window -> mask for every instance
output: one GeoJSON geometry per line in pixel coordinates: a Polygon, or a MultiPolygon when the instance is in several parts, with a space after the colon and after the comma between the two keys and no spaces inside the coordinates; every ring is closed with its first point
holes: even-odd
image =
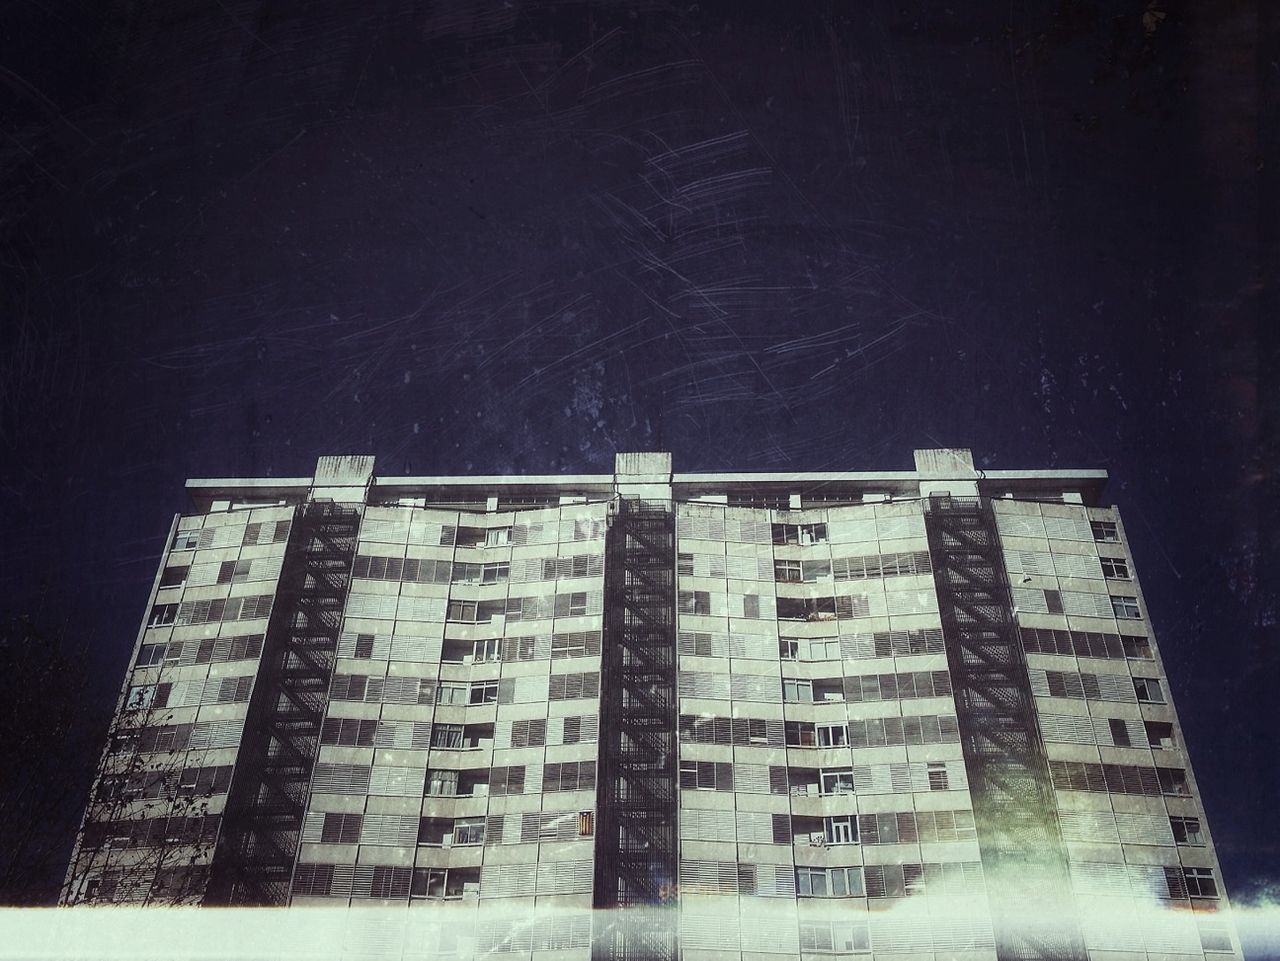
{"type": "Polygon", "coordinates": [[[426,787],[426,794],[430,796],[455,796],[458,792],[458,783],[459,771],[455,770],[435,769],[428,769],[426,787]]]}
{"type": "Polygon", "coordinates": [[[930,791],[949,790],[948,773],[944,762],[929,762],[927,766],[927,774],[930,791]]]}
{"type": "Polygon", "coordinates": [[[1159,680],[1149,678],[1133,677],[1133,684],[1137,699],[1140,703],[1159,704],[1166,703],[1159,680]]]}
{"type": "Polygon", "coordinates": [[[475,682],[470,686],[469,703],[473,705],[481,704],[496,703],[498,699],[498,683],[495,679],[491,681],[475,682]]]}
{"type": "Polygon", "coordinates": [[[1128,747],[1132,746],[1126,723],[1123,719],[1115,718],[1110,718],[1108,721],[1112,741],[1115,746],[1124,747],[1128,747]]]}
{"type": "MultiPolygon", "coordinates": [[[[546,718],[518,720],[512,722],[511,741],[511,748],[538,746],[545,744],[546,725],[546,718]]],[[[570,719],[566,718],[566,723],[570,719]]]]}
{"type": "Polygon", "coordinates": [[[431,739],[430,743],[432,748],[459,749],[463,746],[464,726],[459,724],[434,724],[431,729],[431,739]]]}
{"type": "Polygon", "coordinates": [[[454,822],[452,842],[454,846],[478,845],[483,843],[485,836],[485,817],[473,817],[471,818],[459,818],[454,822]]]}
{"type": "Polygon", "coordinates": [[[371,634],[359,634],[356,638],[353,651],[353,657],[360,659],[368,659],[372,657],[374,645],[375,636],[371,634]]]}
{"type": "Polygon", "coordinates": [[[1091,526],[1094,540],[1099,542],[1114,543],[1119,541],[1118,528],[1115,522],[1109,521],[1093,520],[1091,526]]]}
{"type": "Polygon", "coordinates": [[[1064,612],[1061,595],[1060,591],[1045,589],[1044,594],[1045,600],[1048,612],[1053,613],[1060,614],[1064,612]]]}
{"type": "Polygon", "coordinates": [[[468,685],[452,683],[440,683],[436,691],[436,703],[443,705],[461,705],[468,703],[469,691],[468,685]]]}
{"type": "Polygon", "coordinates": [[[248,580],[251,574],[252,560],[232,560],[221,563],[217,579],[217,584],[240,583],[248,580]]]}
{"type": "Polygon", "coordinates": [[[453,823],[451,819],[445,818],[423,817],[420,821],[417,841],[418,845],[441,846],[444,842],[445,836],[451,834],[453,823]]]}
{"type": "Polygon", "coordinates": [[[732,764],[724,762],[680,761],[679,784],[682,789],[729,791],[733,791],[732,764]]]}
{"type": "Polygon", "coordinates": [[[478,604],[474,601],[449,601],[446,620],[467,623],[475,623],[477,619],[478,604]]]}
{"type": "Polygon", "coordinates": [[[1203,951],[1228,952],[1233,952],[1232,942],[1229,930],[1225,922],[1210,920],[1198,920],[1199,935],[1203,951]]]}
{"type": "Polygon", "coordinates": [[[859,897],[864,896],[861,867],[816,868],[812,867],[796,867],[796,889],[798,897],[859,897]]]}
{"type": "MultiPolygon", "coordinates": [[[[581,739],[581,723],[583,718],[580,716],[570,716],[564,718],[563,728],[562,743],[567,745],[579,743],[581,739]]],[[[545,718],[541,721],[545,727],[545,718]]],[[[530,721],[531,725],[536,722],[530,721]]]]}
{"type": "Polygon", "coordinates": [[[795,679],[783,678],[783,701],[789,703],[812,703],[813,699],[812,688],[812,682],[807,679],[795,679]]]}
{"type": "Polygon", "coordinates": [[[135,666],[140,667],[154,666],[163,663],[167,646],[163,644],[143,644],[140,649],[138,656],[135,662],[135,666]]]}
{"type": "Polygon", "coordinates": [[[130,687],[126,697],[125,710],[139,710],[166,707],[172,685],[168,683],[151,685],[137,685],[130,687]]]}
{"type": "Polygon", "coordinates": [[[803,953],[828,954],[870,953],[870,940],[867,922],[857,921],[837,921],[833,922],[819,921],[817,922],[802,922],[800,926],[800,947],[803,953]]]}
{"type": "Polygon", "coordinates": [[[1126,560],[1122,558],[1108,557],[1100,557],[1104,577],[1111,579],[1130,580],[1130,575],[1126,560]]]}
{"type": "Polygon", "coordinates": [[[175,623],[179,608],[179,604],[156,604],[152,610],[148,622],[148,627],[161,627],[171,625],[175,623]]]}
{"type": "Polygon", "coordinates": [[[556,617],[582,616],[588,613],[588,594],[584,592],[574,592],[565,594],[559,594],[555,596],[554,613],[556,617]]]}
{"type": "Polygon", "coordinates": [[[694,575],[694,557],[692,553],[678,553],[678,565],[677,572],[681,575],[694,575]]]}
{"type": "Polygon", "coordinates": [[[526,769],[524,765],[513,765],[490,768],[488,780],[489,792],[494,796],[517,795],[522,794],[524,790],[526,769]]]}
{"type": "Polygon", "coordinates": [[[198,549],[201,531],[197,530],[180,531],[175,532],[172,549],[176,551],[188,550],[198,549]]]}
{"type": "Polygon", "coordinates": [[[442,899],[446,897],[446,878],[447,870],[442,868],[414,868],[411,884],[411,896],[415,898],[442,899]]]}
{"type": "Polygon", "coordinates": [[[1152,660],[1150,641],[1145,637],[1120,635],[1124,656],[1128,659],[1139,659],[1152,660]]]}
{"type": "Polygon", "coordinates": [[[858,837],[856,816],[848,815],[849,816],[828,817],[824,818],[823,829],[825,844],[832,845],[857,843],[858,837]]]}
{"type": "Polygon", "coordinates": [[[849,767],[844,769],[824,770],[820,773],[820,793],[824,795],[854,793],[853,771],[849,767]]]}
{"type": "Polygon", "coordinates": [[[828,579],[832,577],[832,566],[829,560],[807,560],[802,563],[802,570],[801,581],[806,582],[812,582],[823,579],[828,579]]]}
{"type": "Polygon", "coordinates": [[[475,641],[472,654],[472,658],[475,663],[495,662],[501,660],[501,638],[489,638],[475,641]]]}
{"type": "Polygon", "coordinates": [[[180,586],[185,583],[190,569],[189,565],[177,566],[166,567],[161,577],[159,586],[163,588],[180,586]]]}
{"type": "Polygon", "coordinates": [[[1188,893],[1191,897],[1212,898],[1218,898],[1218,891],[1212,868],[1184,867],[1183,871],[1188,893]]]}
{"type": "Polygon", "coordinates": [[[1190,791],[1185,770],[1169,768],[1156,768],[1158,779],[1162,794],[1174,796],[1190,796],[1190,791]]]}
{"type": "Polygon", "coordinates": [[[1141,615],[1136,597],[1122,596],[1110,596],[1114,615],[1118,619],[1141,619],[1141,615]]]}
{"type": "Polygon", "coordinates": [[[816,747],[816,737],[815,724],[808,722],[788,721],[784,723],[785,741],[786,745],[792,747],[816,747]]]}
{"type": "Polygon", "coordinates": [[[1174,746],[1174,737],[1172,724],[1168,722],[1145,721],[1145,726],[1147,737],[1151,748],[1156,750],[1167,749],[1174,746]]]}
{"type": "Polygon", "coordinates": [[[808,660],[841,660],[840,639],[833,638],[831,639],[811,639],[808,643],[808,660]]]}
{"type": "Polygon", "coordinates": [[[1199,819],[1195,817],[1172,816],[1169,821],[1176,844],[1188,846],[1199,846],[1205,843],[1199,819]]]}
{"type": "Polygon", "coordinates": [[[711,613],[709,592],[705,591],[679,591],[680,612],[687,614],[709,615],[711,613]]]}
{"type": "Polygon", "coordinates": [[[502,562],[485,563],[482,568],[481,579],[481,584],[493,584],[508,580],[510,564],[506,561],[502,562]]]}
{"type": "Polygon", "coordinates": [[[776,560],[774,565],[775,569],[775,580],[779,582],[800,582],[802,578],[800,561],[796,560],[776,560]]]}
{"type": "Polygon", "coordinates": [[[779,642],[779,656],[781,660],[796,660],[798,657],[798,641],[794,639],[782,638],[779,642]]]}
{"type": "Polygon", "coordinates": [[[760,618],[760,599],[759,595],[753,594],[746,594],[743,599],[743,616],[746,618],[760,618]]]}
{"type": "Polygon", "coordinates": [[[839,747],[848,746],[848,727],[844,724],[824,724],[817,726],[817,738],[819,747],[839,747]]]}
{"type": "Polygon", "coordinates": [[[512,531],[511,527],[504,527],[502,528],[492,528],[485,531],[484,547],[504,546],[510,544],[512,531]]]}
{"type": "Polygon", "coordinates": [[[321,837],[323,843],[355,844],[359,842],[362,823],[362,814],[342,814],[328,813],[324,815],[321,837]]]}
{"type": "Polygon", "coordinates": [[[804,545],[827,542],[827,524],[772,524],[772,540],[774,545],[804,545]]]}
{"type": "Polygon", "coordinates": [[[589,837],[594,835],[594,811],[584,811],[579,813],[578,824],[578,835],[581,837],[589,837]]]}

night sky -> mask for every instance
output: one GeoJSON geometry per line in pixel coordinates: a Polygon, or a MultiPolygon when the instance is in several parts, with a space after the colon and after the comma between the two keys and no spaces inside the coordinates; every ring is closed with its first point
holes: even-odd
{"type": "Polygon", "coordinates": [[[1258,108],[1276,66],[1259,67],[1257,10],[1250,3],[1088,2],[638,2],[192,0],[65,2],[7,4],[0,36],[0,410],[4,608],[85,645],[95,680],[83,722],[101,736],[124,670],[185,477],[308,476],[322,453],[376,453],[379,474],[608,472],[615,450],[671,449],[677,470],[909,470],[914,447],[969,446],[983,468],[1105,468],[1124,517],[1226,876],[1237,899],[1280,886],[1274,710],[1277,677],[1274,334],[1260,322],[1266,223],[1258,108]]]}

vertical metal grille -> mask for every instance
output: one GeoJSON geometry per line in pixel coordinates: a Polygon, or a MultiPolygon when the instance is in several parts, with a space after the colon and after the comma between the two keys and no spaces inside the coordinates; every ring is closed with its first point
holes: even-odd
{"type": "Polygon", "coordinates": [[[677,876],[677,813],[675,569],[675,525],[669,503],[622,501],[607,536],[605,639],[602,661],[605,683],[602,691],[594,900],[593,961],[662,961],[678,957],[674,906],[677,876]]]}
{"type": "Polygon", "coordinates": [[[361,515],[357,508],[322,502],[299,506],[288,543],[277,597],[266,637],[259,676],[252,695],[206,903],[237,905],[287,905],[292,872],[302,828],[309,786],[332,674],[361,515]]]}
{"type": "Polygon", "coordinates": [[[985,499],[933,496],[925,504],[925,517],[960,730],[1000,961],[1084,961],[1087,957],[1078,925],[1050,774],[1038,729],[1033,695],[1012,609],[993,512],[985,499]]]}

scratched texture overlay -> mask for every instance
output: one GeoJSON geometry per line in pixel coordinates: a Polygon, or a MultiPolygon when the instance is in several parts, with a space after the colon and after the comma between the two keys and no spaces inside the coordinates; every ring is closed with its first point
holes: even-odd
{"type": "MultiPolygon", "coordinates": [[[[1241,898],[1280,881],[1274,824],[1276,636],[1274,331],[1260,321],[1264,254],[1271,242],[1260,113],[1273,72],[1259,46],[1267,11],[1245,2],[817,2],[729,3],[364,0],[348,4],[268,0],[5,3],[0,40],[0,363],[5,609],[81,651],[88,675],[75,724],[101,737],[185,477],[309,475],[320,453],[376,453],[379,474],[608,472],[615,450],[671,449],[677,470],[909,469],[915,447],[970,446],[981,468],[1102,467],[1112,472],[1232,894],[1241,898]]],[[[80,798],[93,762],[43,765],[30,754],[24,778],[56,777],[80,798]]]]}

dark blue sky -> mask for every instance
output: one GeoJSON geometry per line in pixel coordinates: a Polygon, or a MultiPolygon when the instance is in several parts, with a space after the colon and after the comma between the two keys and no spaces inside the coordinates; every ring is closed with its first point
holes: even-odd
{"type": "Polygon", "coordinates": [[[1273,334],[1259,326],[1263,231],[1256,10],[1249,4],[1088,3],[629,3],[372,0],[344,5],[261,0],[100,2],[15,5],[0,43],[0,269],[5,605],[88,643],[99,673],[98,725],[119,684],[168,523],[188,476],[308,475],[319,453],[375,452],[381,474],[607,471],[616,449],[670,448],[678,470],[909,468],[913,447],[968,446],[986,467],[1101,467],[1111,471],[1232,893],[1279,883],[1276,834],[1265,799],[1277,790],[1270,718],[1277,672],[1275,573],[1273,334]]]}

